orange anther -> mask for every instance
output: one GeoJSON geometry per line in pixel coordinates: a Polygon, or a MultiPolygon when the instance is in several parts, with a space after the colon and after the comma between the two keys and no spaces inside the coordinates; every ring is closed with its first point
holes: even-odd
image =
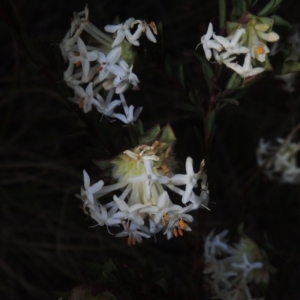
{"type": "Polygon", "coordinates": [[[85,97],[80,97],[79,100],[79,108],[83,108],[83,107],[85,103],[84,104],[85,97]]]}
{"type": "Polygon", "coordinates": [[[178,237],[178,233],[176,229],[177,228],[174,228],[173,233],[175,237],[178,237]]]}
{"type": "Polygon", "coordinates": [[[100,65],[98,69],[97,67],[97,72],[101,72],[99,71],[103,70],[103,67],[101,66],[100,65]]]}
{"type": "Polygon", "coordinates": [[[164,214],[164,216],[163,216],[165,220],[169,220],[169,218],[168,214],[164,214]]]}
{"type": "Polygon", "coordinates": [[[127,242],[130,247],[132,243],[132,237],[130,236],[128,236],[127,242]]]}
{"type": "Polygon", "coordinates": [[[185,223],[181,218],[179,222],[179,227],[180,229],[184,229],[185,227],[185,223]]]}
{"type": "Polygon", "coordinates": [[[265,52],[265,51],[263,47],[261,46],[260,46],[255,49],[255,50],[258,55],[266,53],[265,52]]]}
{"type": "Polygon", "coordinates": [[[77,67],[81,66],[81,61],[79,61],[75,64],[76,66],[77,67]]]}
{"type": "Polygon", "coordinates": [[[136,244],[136,240],[135,237],[132,237],[132,245],[135,245],[136,244]]]}
{"type": "Polygon", "coordinates": [[[163,226],[167,225],[166,224],[164,217],[163,217],[161,221],[163,226]]]}
{"type": "Polygon", "coordinates": [[[178,232],[180,236],[183,236],[183,232],[181,228],[178,228],[178,232]]]}

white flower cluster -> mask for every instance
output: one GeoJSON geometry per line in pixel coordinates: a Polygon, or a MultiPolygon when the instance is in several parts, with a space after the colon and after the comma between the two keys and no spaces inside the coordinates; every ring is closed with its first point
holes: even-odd
{"type": "Polygon", "coordinates": [[[251,239],[241,238],[240,243],[233,247],[229,245],[224,237],[228,234],[228,229],[214,236],[214,230],[206,237],[205,244],[205,266],[204,273],[208,276],[206,278],[210,285],[215,298],[225,300],[252,300],[254,299],[250,293],[253,281],[258,284],[263,282],[267,283],[269,279],[269,275],[265,265],[257,247],[251,239]]]}
{"type": "Polygon", "coordinates": [[[300,149],[300,143],[295,143],[291,142],[291,138],[284,140],[280,138],[277,138],[277,145],[272,144],[261,139],[257,151],[257,162],[259,166],[263,168],[263,172],[267,175],[269,179],[273,180],[277,180],[281,183],[286,183],[295,184],[300,182],[300,168],[298,167],[296,155],[300,149]]]}
{"type": "Polygon", "coordinates": [[[193,217],[187,213],[200,207],[206,207],[208,200],[208,192],[207,177],[204,171],[204,161],[202,161],[199,172],[194,173],[193,166],[193,161],[189,156],[186,161],[186,174],[179,174],[173,175],[164,163],[158,167],[156,164],[160,159],[155,153],[155,149],[159,145],[158,141],[151,146],[141,145],[134,149],[134,151],[127,150],[117,158],[116,166],[113,175],[118,181],[117,183],[105,186],[102,180],[90,186],[90,179],[85,170],[83,171],[84,177],[84,186],[79,197],[82,199],[84,212],[89,215],[101,226],[118,226],[122,225],[123,230],[114,236],[119,237],[128,236],[128,244],[133,246],[136,242],[142,242],[142,237],[147,238],[161,231],[166,235],[168,239],[183,235],[183,231],[190,231],[191,229],[187,222],[193,222],[193,217]],[[97,200],[105,195],[116,190],[122,190],[118,196],[115,194],[112,201],[104,204],[97,200]],[[165,189],[168,189],[180,195],[183,206],[175,204],[170,200],[169,194],[165,189]],[[197,187],[197,182],[201,179],[201,192],[199,196],[194,193],[193,188],[197,187]],[[184,186],[184,189],[177,186],[184,186]]]}
{"type": "Polygon", "coordinates": [[[90,22],[88,18],[89,12],[87,5],[84,12],[75,13],[71,23],[71,27],[60,44],[60,48],[65,61],[69,63],[68,69],[64,72],[64,81],[74,90],[75,96],[69,99],[76,103],[86,113],[90,111],[93,106],[102,114],[110,118],[116,118],[127,124],[135,121],[143,108],[138,108],[135,112],[133,106],[128,107],[123,94],[128,88],[138,89],[139,78],[132,72],[133,66],[134,54],[132,49],[132,45],[139,45],[139,39],[144,31],[151,42],[157,42],[151,30],[157,35],[156,25],[152,22],[148,25],[145,21],[137,20],[131,18],[122,24],[105,26],[105,30],[110,33],[115,33],[115,38],[111,35],[103,32],[90,22]],[[109,91],[105,101],[99,93],[102,88],[109,91]],[[122,104],[125,114],[115,113],[115,108],[122,104]],[[114,93],[120,94],[121,99],[112,101],[114,93]],[[130,32],[135,29],[134,33],[130,32]]]}
{"type": "Polygon", "coordinates": [[[220,64],[225,64],[227,67],[232,69],[243,78],[256,75],[264,71],[266,68],[258,67],[253,67],[251,60],[251,57],[260,62],[266,62],[266,54],[270,52],[269,48],[267,47],[266,42],[276,42],[280,37],[274,32],[265,33],[270,29],[269,25],[264,23],[258,24],[244,28],[241,23],[233,34],[226,37],[219,36],[214,34],[212,23],[210,23],[206,34],[201,37],[201,43],[197,45],[197,47],[202,44],[207,60],[210,60],[213,54],[216,61],[220,64]],[[239,65],[238,62],[232,62],[241,54],[245,56],[243,65],[239,65]]]}

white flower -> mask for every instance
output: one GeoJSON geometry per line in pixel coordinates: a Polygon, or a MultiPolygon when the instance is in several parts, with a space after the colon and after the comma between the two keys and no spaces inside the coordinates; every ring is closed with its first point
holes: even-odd
{"type": "Polygon", "coordinates": [[[129,246],[134,245],[136,244],[136,240],[139,243],[143,242],[142,241],[142,237],[148,238],[152,235],[151,234],[147,227],[142,225],[139,225],[132,221],[128,227],[128,224],[123,224],[124,228],[125,229],[121,232],[115,235],[115,237],[121,237],[128,236],[127,242],[129,246]]]}
{"type": "Polygon", "coordinates": [[[120,57],[120,56],[122,52],[122,48],[121,47],[117,47],[113,49],[106,55],[99,51],[94,51],[96,52],[98,56],[97,61],[98,61],[100,65],[99,70],[99,79],[98,77],[99,82],[101,82],[105,79],[106,79],[110,72],[116,76],[120,76],[121,77],[125,75],[125,73],[122,69],[122,68],[116,65],[116,63],[120,57]]]}
{"type": "Polygon", "coordinates": [[[112,33],[117,32],[116,37],[111,47],[113,48],[121,43],[124,39],[126,37],[129,42],[134,45],[138,46],[139,44],[138,40],[132,39],[132,35],[130,31],[130,29],[135,21],[135,19],[133,18],[129,18],[126,22],[118,25],[106,25],[104,29],[106,30],[104,31],[110,32],[112,33]]]}
{"type": "Polygon", "coordinates": [[[143,218],[139,215],[139,211],[146,206],[140,203],[137,203],[129,207],[125,201],[120,199],[116,196],[114,196],[114,200],[117,204],[118,206],[120,211],[114,214],[113,217],[114,219],[118,219],[120,223],[124,220],[128,219],[133,221],[137,224],[139,225],[143,225],[144,223],[143,218]]]}
{"type": "Polygon", "coordinates": [[[152,32],[152,31],[156,34],[157,34],[157,30],[156,26],[154,22],[152,22],[149,24],[148,24],[144,21],[136,20],[138,21],[133,22],[132,25],[133,27],[133,25],[138,23],[138,27],[134,34],[132,35],[131,39],[134,40],[138,40],[141,35],[141,34],[145,32],[146,35],[149,40],[155,43],[156,43],[156,39],[152,32]]]}
{"type": "Polygon", "coordinates": [[[226,52],[225,52],[221,54],[222,60],[226,60],[229,56],[233,54],[237,54],[248,53],[249,49],[246,47],[240,45],[239,42],[241,36],[245,34],[245,29],[241,28],[237,30],[233,36],[226,38],[213,34],[213,37],[217,42],[221,44],[226,52]]]}
{"type": "Polygon", "coordinates": [[[96,99],[97,103],[94,103],[97,110],[108,117],[114,117],[115,111],[114,113],[115,108],[121,104],[121,102],[122,101],[118,100],[111,101],[113,97],[114,93],[114,90],[110,90],[107,96],[105,102],[104,99],[98,94],[96,97],[96,99]]]}
{"type": "Polygon", "coordinates": [[[143,163],[145,170],[146,171],[142,174],[143,175],[130,177],[128,180],[130,182],[143,182],[144,186],[145,196],[148,201],[151,199],[152,195],[151,191],[153,184],[157,183],[164,184],[168,183],[171,180],[167,177],[163,176],[159,176],[154,173],[152,165],[152,160],[150,159],[144,159],[143,163]]]}
{"type": "Polygon", "coordinates": [[[73,88],[81,83],[81,80],[78,80],[78,79],[75,73],[73,76],[74,66],[74,64],[70,63],[67,70],[64,73],[64,79],[68,86],[72,87],[73,88]]]}
{"type": "Polygon", "coordinates": [[[87,51],[87,49],[83,41],[80,37],[78,37],[77,42],[78,52],[74,52],[74,56],[69,57],[70,62],[74,64],[76,64],[76,66],[82,66],[83,74],[82,80],[83,82],[87,82],[88,74],[89,76],[90,66],[90,61],[95,61],[98,57],[97,53],[94,51],[87,51]]]}
{"type": "Polygon", "coordinates": [[[245,78],[256,75],[264,71],[265,69],[260,67],[254,68],[253,67],[251,63],[251,54],[249,53],[247,53],[245,57],[244,63],[243,66],[238,65],[237,63],[228,62],[227,61],[226,66],[232,69],[238,74],[242,77],[245,78]]]}
{"type": "Polygon", "coordinates": [[[300,182],[300,169],[297,163],[296,155],[300,149],[300,144],[295,143],[291,142],[291,137],[285,140],[278,138],[277,141],[278,142],[277,146],[273,145],[269,142],[265,142],[261,138],[257,152],[257,162],[259,166],[263,168],[263,172],[267,175],[269,179],[276,179],[282,183],[290,183],[294,184],[300,182]]]}
{"type": "Polygon", "coordinates": [[[84,186],[84,190],[82,190],[82,196],[85,196],[90,202],[94,204],[94,197],[93,195],[99,191],[100,191],[104,184],[105,183],[101,180],[90,186],[90,178],[86,171],[84,170],[83,169],[84,186]]]}
{"type": "Polygon", "coordinates": [[[203,47],[207,60],[210,60],[212,55],[211,49],[214,49],[220,52],[222,49],[222,45],[221,45],[217,42],[215,40],[211,40],[211,38],[213,34],[213,28],[212,23],[209,23],[208,29],[206,34],[205,35],[201,37],[201,43],[197,45],[196,48],[201,44],[203,45],[203,47]]]}
{"type": "Polygon", "coordinates": [[[263,263],[261,262],[255,262],[253,263],[249,262],[248,258],[245,252],[243,255],[243,262],[239,264],[234,262],[231,264],[234,268],[238,269],[242,269],[243,271],[243,275],[246,279],[247,278],[249,273],[254,269],[259,269],[263,267],[263,263]]]}
{"type": "Polygon", "coordinates": [[[96,103],[96,100],[93,94],[93,84],[91,81],[86,88],[85,92],[84,89],[80,86],[73,86],[75,93],[79,95],[79,99],[72,100],[75,102],[75,101],[78,102],[80,108],[83,108],[83,111],[86,113],[90,111],[92,107],[93,106],[91,105],[96,103]]]}
{"type": "Polygon", "coordinates": [[[138,107],[134,112],[134,106],[131,105],[128,107],[127,103],[123,94],[124,93],[120,93],[120,100],[123,106],[123,107],[125,114],[125,115],[118,113],[114,114],[114,117],[118,118],[120,120],[124,123],[126,124],[133,123],[137,120],[143,108],[142,107],[138,107]]]}
{"type": "Polygon", "coordinates": [[[197,182],[200,178],[200,172],[196,173],[194,173],[193,166],[193,162],[192,158],[188,157],[186,160],[186,175],[182,175],[178,174],[173,176],[171,179],[171,183],[175,185],[181,185],[185,184],[186,186],[184,194],[182,198],[182,202],[185,204],[190,201],[192,192],[194,187],[197,187],[197,182]]]}

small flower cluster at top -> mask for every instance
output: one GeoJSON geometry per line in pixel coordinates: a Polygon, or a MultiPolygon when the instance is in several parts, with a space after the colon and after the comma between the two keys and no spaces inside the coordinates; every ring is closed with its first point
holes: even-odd
{"type": "Polygon", "coordinates": [[[112,177],[118,182],[106,186],[101,180],[91,186],[89,176],[85,170],[83,171],[84,179],[84,187],[78,197],[82,199],[84,212],[97,222],[101,226],[107,226],[122,226],[124,230],[114,235],[118,237],[128,236],[128,245],[133,245],[137,242],[141,242],[143,237],[148,238],[161,231],[166,235],[168,239],[183,235],[183,231],[192,231],[188,223],[193,222],[193,217],[188,213],[201,207],[206,207],[208,200],[208,192],[207,177],[204,171],[204,161],[201,162],[200,169],[196,174],[193,169],[193,161],[189,156],[186,160],[186,174],[172,174],[173,158],[171,154],[171,144],[164,142],[156,141],[151,145],[140,145],[132,150],[126,150],[112,161],[113,169],[112,177]],[[177,193],[181,198],[182,205],[172,203],[168,190],[177,193]],[[105,203],[105,199],[98,201],[101,197],[120,189],[119,195],[113,194],[113,201],[105,203]],[[197,196],[193,190],[201,179],[201,194],[197,196]],[[184,186],[183,189],[177,186],[184,186]]]}
{"type": "Polygon", "coordinates": [[[155,23],[148,24],[144,21],[138,20],[131,18],[119,25],[108,25],[104,28],[106,32],[113,33],[114,37],[110,34],[105,33],[100,30],[88,20],[89,12],[87,5],[84,12],[75,13],[71,23],[71,27],[60,44],[60,48],[65,61],[69,63],[68,69],[64,72],[64,81],[74,90],[75,96],[69,99],[76,103],[86,113],[90,111],[93,106],[102,114],[110,118],[116,118],[127,124],[136,121],[142,109],[141,107],[135,110],[133,106],[128,106],[123,94],[128,88],[138,89],[139,79],[133,72],[134,51],[132,45],[139,46],[138,40],[144,32],[150,41],[157,42],[153,33],[157,34],[155,23]],[[115,108],[120,105],[124,106],[123,107],[125,114],[115,113],[115,108]],[[105,100],[99,93],[102,88],[109,91],[105,100]],[[113,97],[115,93],[120,95],[120,99],[112,101],[113,97]]]}
{"type": "Polygon", "coordinates": [[[270,67],[267,55],[270,51],[265,42],[274,42],[278,41],[279,37],[272,29],[273,20],[268,18],[261,18],[253,16],[249,14],[244,16],[240,19],[240,23],[227,22],[227,31],[230,36],[224,37],[214,34],[212,23],[209,24],[207,32],[204,36],[201,37],[201,43],[197,45],[197,47],[202,44],[207,60],[211,60],[212,55],[219,64],[224,64],[229,68],[233,69],[239,75],[244,78],[256,75],[262,72],[266,69],[270,67]],[[243,55],[245,56],[243,65],[239,65],[238,62],[232,62],[237,59],[237,55],[243,55]],[[253,63],[256,65],[261,63],[262,67],[253,67],[253,63]]]}
{"type": "Polygon", "coordinates": [[[205,265],[204,274],[207,275],[206,279],[210,285],[213,293],[218,299],[227,300],[250,300],[254,299],[251,294],[259,292],[256,289],[255,284],[267,285],[269,281],[269,273],[275,270],[268,262],[259,248],[252,240],[247,237],[242,237],[237,245],[231,246],[224,237],[228,234],[228,229],[214,236],[214,230],[206,237],[205,244],[205,265]]]}
{"type": "Polygon", "coordinates": [[[300,169],[297,163],[297,154],[300,149],[300,143],[296,143],[292,142],[290,137],[285,140],[277,137],[277,145],[271,144],[271,142],[266,142],[262,139],[260,140],[259,145],[257,151],[257,162],[269,179],[273,180],[277,180],[281,183],[295,184],[300,182],[300,169]]]}

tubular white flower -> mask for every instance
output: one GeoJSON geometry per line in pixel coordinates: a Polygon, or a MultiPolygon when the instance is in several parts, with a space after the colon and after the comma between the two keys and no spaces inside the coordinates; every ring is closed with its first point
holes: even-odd
{"type": "Polygon", "coordinates": [[[197,50],[198,46],[202,44],[205,54],[207,60],[210,60],[212,55],[211,49],[214,49],[218,51],[219,53],[222,49],[222,45],[217,42],[218,41],[212,40],[211,39],[212,35],[213,37],[213,28],[212,23],[209,23],[208,29],[206,34],[205,35],[201,37],[201,43],[199,43],[196,47],[197,50]]]}
{"type": "Polygon", "coordinates": [[[265,69],[260,67],[254,68],[253,67],[251,63],[251,54],[249,53],[247,53],[245,57],[244,63],[243,66],[241,66],[236,63],[227,62],[226,65],[228,67],[232,69],[238,74],[242,77],[245,78],[252,76],[254,76],[264,71],[265,69]]]}
{"type": "Polygon", "coordinates": [[[73,56],[69,57],[69,61],[77,66],[82,66],[83,74],[82,80],[83,82],[87,82],[88,74],[89,76],[90,66],[90,61],[95,61],[98,57],[97,53],[94,51],[87,51],[87,49],[82,39],[79,37],[77,41],[78,52],[75,52],[73,56]]]}

